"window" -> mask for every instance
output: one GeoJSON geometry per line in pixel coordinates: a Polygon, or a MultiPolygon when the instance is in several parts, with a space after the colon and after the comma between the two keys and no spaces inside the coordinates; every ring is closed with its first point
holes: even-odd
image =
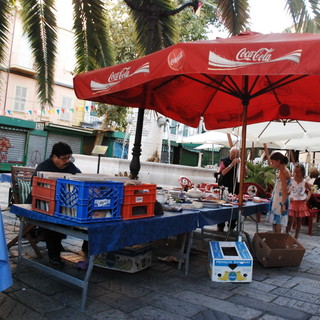
{"type": "Polygon", "coordinates": [[[13,106],[14,111],[25,112],[26,105],[27,89],[26,87],[18,86],[16,86],[15,91],[14,105],[13,106]]]}
{"type": "Polygon", "coordinates": [[[183,136],[185,137],[189,136],[189,127],[185,125],[184,124],[183,131],[183,136]]]}
{"type": "Polygon", "coordinates": [[[73,103],[73,99],[72,97],[68,97],[64,96],[65,97],[62,97],[61,111],[60,115],[60,119],[62,120],[66,120],[66,121],[70,120],[70,108],[71,108],[73,103]]]}
{"type": "Polygon", "coordinates": [[[178,122],[174,120],[171,121],[170,132],[172,134],[176,134],[177,130],[178,122]]]}

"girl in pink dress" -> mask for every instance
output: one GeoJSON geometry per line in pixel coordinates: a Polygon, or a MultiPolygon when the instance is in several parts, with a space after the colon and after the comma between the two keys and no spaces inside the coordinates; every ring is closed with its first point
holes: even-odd
{"type": "Polygon", "coordinates": [[[285,232],[289,233],[291,229],[294,219],[296,220],[295,237],[297,239],[300,231],[301,225],[301,219],[310,215],[307,206],[306,202],[310,199],[312,193],[310,186],[306,181],[304,177],[305,177],[305,168],[302,164],[298,163],[294,166],[293,177],[291,180],[290,189],[289,187],[290,197],[289,218],[287,227],[285,232]]]}

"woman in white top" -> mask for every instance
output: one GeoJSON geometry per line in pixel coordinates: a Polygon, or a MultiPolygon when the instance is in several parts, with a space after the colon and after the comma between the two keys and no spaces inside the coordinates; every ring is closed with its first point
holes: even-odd
{"type": "Polygon", "coordinates": [[[311,195],[311,190],[310,185],[306,182],[305,178],[305,169],[303,165],[298,163],[294,166],[293,177],[291,180],[290,189],[289,188],[290,194],[290,198],[289,217],[288,224],[286,230],[287,233],[289,233],[291,229],[294,218],[296,221],[295,237],[297,240],[301,226],[301,219],[310,215],[307,207],[306,202],[310,199],[311,195]]]}

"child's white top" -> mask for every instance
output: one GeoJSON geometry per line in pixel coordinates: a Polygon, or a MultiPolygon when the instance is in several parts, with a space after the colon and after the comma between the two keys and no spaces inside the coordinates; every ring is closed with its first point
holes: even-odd
{"type": "Polygon", "coordinates": [[[307,180],[303,179],[302,182],[298,183],[292,177],[290,187],[290,199],[295,200],[305,200],[307,197],[306,190],[305,185],[306,187],[306,181],[307,180]]]}

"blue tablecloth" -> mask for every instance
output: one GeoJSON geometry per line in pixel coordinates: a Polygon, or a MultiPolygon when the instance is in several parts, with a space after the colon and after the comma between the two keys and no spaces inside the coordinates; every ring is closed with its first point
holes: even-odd
{"type": "MultiPolygon", "coordinates": [[[[198,219],[198,227],[202,228],[207,225],[213,225],[224,222],[230,220],[231,213],[233,219],[237,219],[238,215],[238,206],[226,207],[223,206],[218,208],[204,208],[199,210],[198,219]]],[[[243,205],[243,209],[242,214],[245,216],[249,216],[260,212],[266,212],[269,206],[269,203],[259,203],[247,202],[243,205]]]]}
{"type": "Polygon", "coordinates": [[[4,229],[2,218],[1,209],[0,211],[0,292],[8,288],[12,285],[12,277],[8,255],[8,253],[4,229]]]}
{"type": "MultiPolygon", "coordinates": [[[[235,219],[238,214],[238,206],[231,207],[207,208],[196,210],[185,210],[181,213],[171,212],[166,212],[161,216],[133,220],[100,222],[94,223],[78,223],[40,213],[30,210],[30,205],[14,205],[10,208],[12,213],[29,218],[56,224],[78,227],[83,227],[87,229],[89,241],[89,254],[96,254],[118,250],[126,246],[145,243],[151,241],[165,238],[175,235],[194,230],[198,227],[202,228],[206,225],[212,225],[229,220],[232,213],[235,219]]],[[[244,206],[243,215],[252,215],[264,211],[268,208],[268,203],[259,204],[247,202],[244,206]]]]}
{"type": "Polygon", "coordinates": [[[144,243],[155,240],[164,238],[186,232],[189,232],[196,229],[198,225],[198,211],[194,210],[184,210],[183,213],[167,212],[163,215],[150,218],[146,218],[133,220],[101,222],[95,223],[78,223],[40,213],[30,210],[30,205],[13,205],[10,212],[29,218],[52,223],[77,227],[83,227],[87,229],[89,241],[89,254],[96,254],[118,250],[126,246],[144,243]]]}
{"type": "Polygon", "coordinates": [[[12,181],[11,173],[1,173],[0,176],[0,182],[7,182],[11,183],[12,181]]]}

